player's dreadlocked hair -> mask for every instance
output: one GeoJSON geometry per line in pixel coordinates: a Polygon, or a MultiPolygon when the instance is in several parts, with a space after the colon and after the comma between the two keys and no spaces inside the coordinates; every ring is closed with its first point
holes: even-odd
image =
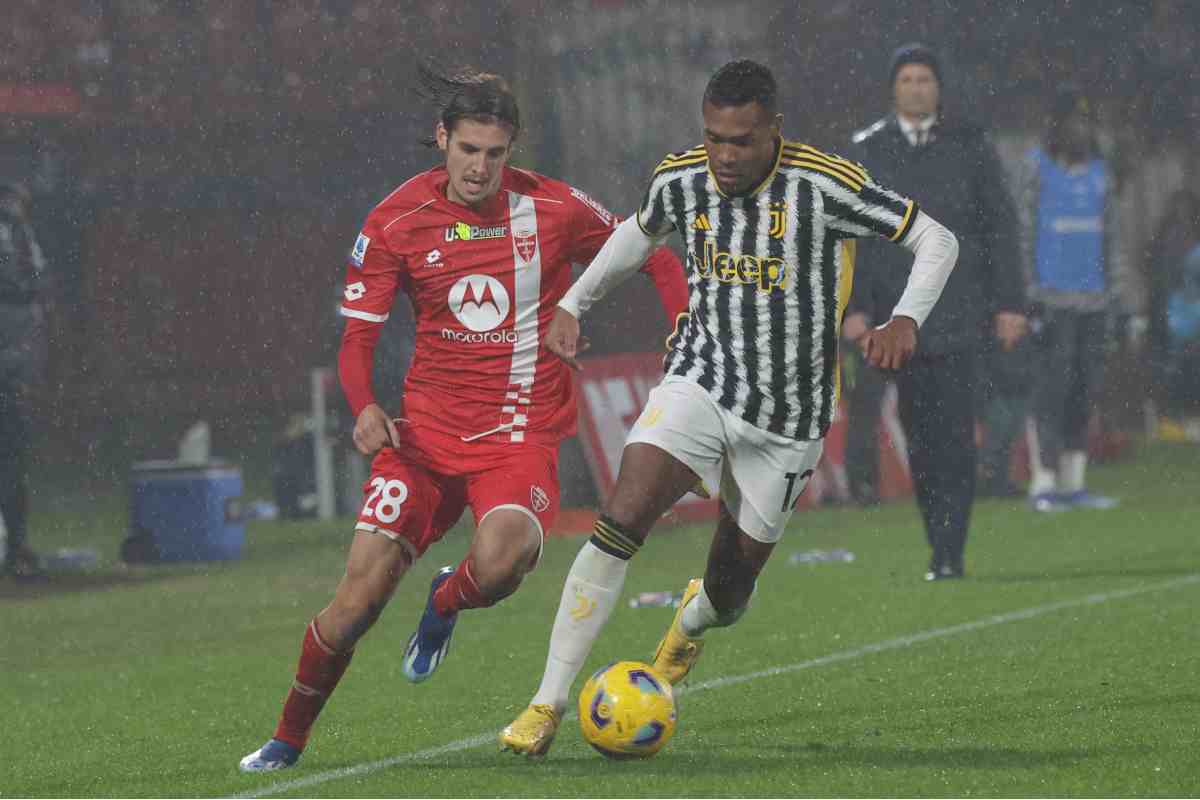
{"type": "MultiPolygon", "coordinates": [[[[418,83],[415,89],[418,95],[434,105],[447,132],[452,132],[456,123],[463,119],[486,123],[502,123],[512,127],[514,139],[520,132],[520,118],[517,102],[507,81],[502,76],[464,68],[452,72],[429,60],[423,60],[418,65],[418,83]]],[[[436,146],[436,139],[429,137],[421,141],[427,146],[436,146]]]]}
{"type": "Polygon", "coordinates": [[[758,102],[771,117],[776,112],[777,86],[774,76],[767,67],[751,60],[737,60],[723,65],[711,78],[704,92],[703,101],[719,108],[745,105],[751,102],[758,102]]]}

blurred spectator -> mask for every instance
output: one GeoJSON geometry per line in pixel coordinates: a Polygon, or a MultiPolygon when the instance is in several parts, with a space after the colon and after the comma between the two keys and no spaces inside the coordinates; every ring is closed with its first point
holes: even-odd
{"type": "Polygon", "coordinates": [[[195,94],[201,62],[197,54],[197,43],[200,33],[195,4],[160,0],[113,0],[122,43],[117,55],[125,80],[131,110],[145,121],[161,124],[173,122],[192,124],[195,119],[195,94]]]}
{"type": "Polygon", "coordinates": [[[1168,378],[1167,413],[1172,417],[1200,417],[1200,244],[1196,244],[1186,256],[1183,266],[1181,284],[1168,297],[1167,308],[1168,350],[1168,378]]]}
{"type": "Polygon", "coordinates": [[[29,221],[30,195],[23,185],[9,183],[0,185],[0,513],[7,536],[2,570],[17,578],[33,578],[42,575],[40,560],[26,542],[31,440],[35,409],[35,392],[41,382],[46,360],[46,325],[41,291],[45,278],[45,262],[29,221]]]}
{"type": "Polygon", "coordinates": [[[984,430],[983,441],[979,452],[978,485],[977,492],[980,496],[1004,498],[1020,496],[1024,492],[1011,481],[1010,472],[1013,444],[1024,430],[1029,407],[1032,354],[1030,341],[1026,338],[1007,349],[992,337],[984,337],[980,354],[978,384],[978,417],[984,430]]]}
{"type": "Polygon", "coordinates": [[[1146,253],[1146,262],[1155,268],[1150,274],[1149,349],[1151,397],[1162,410],[1169,411],[1174,401],[1168,396],[1174,371],[1172,350],[1175,343],[1169,326],[1169,304],[1172,297],[1179,292],[1184,283],[1184,267],[1195,247],[1200,246],[1200,196],[1189,188],[1175,193],[1169,199],[1167,213],[1149,243],[1146,253]]]}
{"type": "Polygon", "coordinates": [[[46,32],[39,23],[39,16],[34,9],[23,3],[5,4],[4,24],[0,26],[0,80],[7,82],[25,82],[40,79],[47,63],[48,42],[46,32]]]}
{"type": "Polygon", "coordinates": [[[206,55],[204,62],[204,76],[211,112],[224,116],[232,113],[251,114],[261,110],[262,96],[259,63],[263,33],[259,26],[257,5],[239,0],[205,0],[203,12],[206,55]]]}
{"type": "Polygon", "coordinates": [[[1077,86],[1063,85],[1054,97],[1043,145],[1030,149],[1018,184],[1023,256],[1034,312],[1035,349],[1033,403],[1036,433],[1031,450],[1030,502],[1035,511],[1061,511],[1072,507],[1111,508],[1117,501],[1086,490],[1087,430],[1090,418],[1098,408],[1115,282],[1128,269],[1115,220],[1116,193],[1107,164],[1098,151],[1092,107],[1077,86]]]}
{"type": "Polygon", "coordinates": [[[62,189],[64,159],[62,151],[45,125],[40,125],[31,119],[0,114],[0,182],[19,182],[39,200],[62,189]]]}

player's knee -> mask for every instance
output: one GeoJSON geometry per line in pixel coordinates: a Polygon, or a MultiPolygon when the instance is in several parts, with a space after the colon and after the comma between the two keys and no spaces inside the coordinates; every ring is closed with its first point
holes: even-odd
{"type": "Polygon", "coordinates": [[[382,612],[385,602],[375,600],[363,594],[341,593],[322,616],[321,631],[332,648],[341,651],[352,649],[359,639],[371,628],[382,612]]]}
{"type": "Polygon", "coordinates": [[[541,532],[522,514],[499,514],[485,527],[480,528],[472,545],[470,557],[471,574],[483,595],[494,602],[513,593],[536,562],[541,542],[541,532]]]}
{"type": "Polygon", "coordinates": [[[471,573],[477,584],[482,595],[494,603],[514,593],[529,570],[536,555],[536,546],[531,553],[525,547],[516,547],[494,554],[490,558],[471,557],[471,573]]]}

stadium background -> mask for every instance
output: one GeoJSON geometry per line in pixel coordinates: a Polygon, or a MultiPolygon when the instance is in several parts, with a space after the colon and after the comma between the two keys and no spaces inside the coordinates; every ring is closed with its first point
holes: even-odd
{"type": "MultiPolygon", "coordinates": [[[[1147,442],[1129,459],[1094,469],[1095,490],[1122,498],[1115,510],[1040,516],[1009,500],[980,501],[973,517],[968,581],[926,583],[922,522],[910,503],[798,514],[745,620],[708,645],[669,750],[647,763],[604,763],[568,724],[545,763],[527,764],[495,751],[495,733],[523,707],[544,665],[545,639],[579,540],[549,539],[542,564],[512,599],[458,626],[453,661],[423,688],[399,680],[397,655],[426,599],[429,577],[466,553],[466,525],[437,545],[405,580],[323,717],[299,771],[253,780],[236,772],[236,762],[267,735],[294,668],[298,635],[343,573],[348,526],[320,521],[252,521],[243,558],[232,563],[121,565],[118,554],[129,523],[129,463],[170,454],[176,438],[198,417],[212,422],[216,453],[242,461],[250,498],[267,484],[266,451],[291,414],[308,410],[308,368],[332,363],[339,326],[334,311],[343,258],[368,207],[398,181],[436,159],[414,143],[433,117],[406,92],[417,54],[453,55],[514,77],[529,125],[520,163],[570,178],[618,211],[635,203],[646,171],[665,151],[696,142],[698,92],[710,71],[734,54],[763,58],[784,78],[789,133],[830,149],[887,108],[887,57],[897,43],[923,37],[943,50],[950,110],[991,124],[1008,159],[1037,128],[1048,90],[1064,77],[1083,81],[1099,100],[1106,149],[1115,159],[1137,273],[1129,287],[1152,312],[1171,265],[1200,208],[1179,202],[1197,178],[1197,6],[1189,0],[1112,2],[837,2],[816,4],[549,2],[440,3],[231,0],[4,0],[0,14],[0,175],[28,179],[36,192],[39,233],[60,274],[29,544],[49,557],[78,547],[99,549],[99,564],[35,583],[0,579],[0,795],[64,797],[262,796],[1177,797],[1197,794],[1200,650],[1195,590],[1200,584],[1196,445],[1147,442]]],[[[705,522],[651,538],[625,586],[629,599],[672,592],[703,563],[712,528],[705,522]]],[[[648,658],[673,610],[620,605],[584,674],[615,658],[648,658]]],[[[612,306],[596,345],[608,351],[654,347],[661,313],[635,283],[612,306]]],[[[1139,426],[1147,352],[1114,351],[1108,415],[1126,427],[1139,426]]]]}
{"type": "MultiPolygon", "coordinates": [[[[409,90],[418,56],[469,63],[514,77],[527,126],[516,162],[573,182],[621,214],[637,204],[646,172],[664,153],[696,143],[699,95],[711,70],[732,57],[749,56],[770,63],[781,81],[787,134],[833,150],[888,109],[887,61],[894,46],[916,38],[934,44],[944,57],[946,111],[988,123],[1010,163],[1037,130],[1049,90],[1062,79],[1080,82],[1098,98],[1102,138],[1122,184],[1122,219],[1137,270],[1121,289],[1135,308],[1151,311],[1161,277],[1145,254],[1181,190],[1195,184],[1200,67],[1193,57],[1200,11],[1184,0],[994,4],[973,0],[915,0],[896,8],[862,0],[803,3],[654,2],[513,0],[488,4],[351,0],[12,0],[0,36],[0,176],[28,180],[36,195],[37,230],[58,275],[44,437],[53,458],[122,470],[134,458],[160,454],[196,418],[211,421],[218,452],[233,456],[281,430],[288,415],[308,408],[308,369],[334,362],[339,328],[335,307],[344,256],[367,209],[399,182],[437,159],[417,143],[434,118],[409,90]]],[[[635,280],[593,322],[598,354],[655,348],[665,324],[651,293],[635,280]]],[[[1138,425],[1146,377],[1136,352],[1118,352],[1108,406],[1115,426],[1138,425]]]]}

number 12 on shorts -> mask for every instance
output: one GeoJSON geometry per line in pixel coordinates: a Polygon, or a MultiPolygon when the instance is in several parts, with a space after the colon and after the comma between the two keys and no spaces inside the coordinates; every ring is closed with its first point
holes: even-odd
{"type": "Polygon", "coordinates": [[[811,468],[801,473],[788,472],[784,476],[787,486],[781,509],[783,513],[790,509],[794,510],[794,506],[799,500],[808,484],[809,480],[815,472],[811,468]]]}

